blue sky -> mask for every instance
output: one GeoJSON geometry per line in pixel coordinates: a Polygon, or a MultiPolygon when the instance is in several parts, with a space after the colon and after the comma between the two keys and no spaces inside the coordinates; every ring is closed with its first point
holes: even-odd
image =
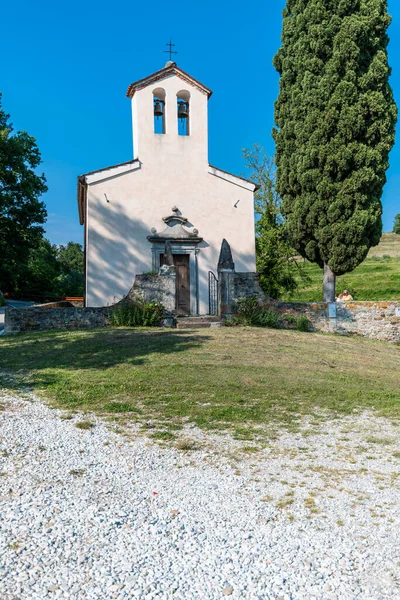
{"type": "MultiPolygon", "coordinates": [[[[271,133],[273,122],[273,104],[278,92],[278,78],[272,66],[272,57],[280,45],[281,16],[285,1],[254,0],[249,4],[237,0],[165,3],[156,0],[152,2],[73,0],[63,3],[46,0],[15,0],[2,5],[3,28],[0,38],[0,90],[3,94],[3,107],[9,114],[16,130],[24,129],[36,138],[43,158],[42,168],[47,177],[49,190],[44,197],[48,211],[47,235],[52,243],[82,242],[83,231],[79,224],[76,205],[76,178],[79,174],[129,160],[133,157],[130,102],[125,95],[128,84],[163,67],[168,57],[162,52],[171,35],[176,44],[178,65],[213,90],[209,105],[209,163],[237,174],[244,172],[241,149],[260,142],[273,155],[274,149],[271,133]]],[[[391,165],[383,199],[385,231],[391,231],[394,216],[400,209],[397,190],[400,186],[400,148],[398,144],[391,153],[391,165]]],[[[389,0],[389,9],[393,17],[391,29],[390,61],[393,69],[392,82],[396,98],[400,105],[400,6],[398,0],[389,0]]]]}

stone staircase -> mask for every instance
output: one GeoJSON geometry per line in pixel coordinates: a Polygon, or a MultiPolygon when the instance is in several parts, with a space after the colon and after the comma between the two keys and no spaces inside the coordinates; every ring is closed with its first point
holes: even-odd
{"type": "Polygon", "coordinates": [[[189,317],[181,317],[177,318],[177,329],[212,328],[219,327],[223,325],[223,320],[218,316],[195,316],[189,317]]]}

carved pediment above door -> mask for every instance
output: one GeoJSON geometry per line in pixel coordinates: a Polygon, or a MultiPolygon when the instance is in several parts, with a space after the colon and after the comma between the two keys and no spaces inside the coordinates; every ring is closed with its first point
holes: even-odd
{"type": "Polygon", "coordinates": [[[166,241],[193,244],[198,244],[203,241],[203,238],[199,237],[198,230],[194,228],[190,230],[187,225],[188,219],[182,216],[178,208],[174,206],[172,209],[172,214],[162,219],[166,225],[165,229],[159,232],[154,228],[151,229],[152,234],[147,239],[152,243],[165,243],[166,241]]]}
{"type": "Polygon", "coordinates": [[[198,230],[188,225],[188,219],[182,216],[178,208],[174,206],[172,209],[172,214],[162,219],[166,226],[160,233],[154,228],[151,229],[152,234],[147,237],[151,245],[153,271],[158,271],[162,257],[165,253],[166,243],[167,243],[168,252],[172,254],[175,265],[177,269],[177,285],[181,282],[183,288],[187,290],[187,295],[182,299],[177,293],[177,309],[180,309],[179,305],[181,301],[186,305],[184,310],[188,311],[187,303],[190,303],[190,314],[198,314],[199,304],[199,293],[198,282],[199,281],[197,256],[199,251],[198,245],[204,240],[199,235],[198,230]]]}

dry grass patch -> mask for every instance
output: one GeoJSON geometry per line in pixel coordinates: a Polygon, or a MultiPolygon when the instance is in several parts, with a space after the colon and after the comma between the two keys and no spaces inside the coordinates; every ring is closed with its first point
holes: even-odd
{"type": "Polygon", "coordinates": [[[185,451],[193,451],[199,448],[195,440],[187,438],[182,438],[177,441],[175,445],[178,450],[185,451]]]}
{"type": "Polygon", "coordinates": [[[89,430],[93,428],[95,424],[90,421],[85,420],[85,421],[76,422],[75,427],[81,430],[89,430]]]}
{"type": "Polygon", "coordinates": [[[70,475],[79,477],[84,475],[85,474],[85,470],[83,469],[73,469],[69,471],[70,475]]]}
{"type": "Polygon", "coordinates": [[[170,441],[176,439],[175,435],[169,431],[157,431],[152,434],[151,435],[150,437],[156,440],[165,441],[170,441]]]}
{"type": "Polygon", "coordinates": [[[374,436],[370,436],[365,439],[366,443],[381,445],[389,445],[394,444],[395,440],[391,439],[393,438],[383,437],[374,436]]]}
{"type": "Polygon", "coordinates": [[[276,504],[276,508],[280,509],[284,509],[290,506],[294,503],[294,491],[290,491],[284,495],[276,504]]]}

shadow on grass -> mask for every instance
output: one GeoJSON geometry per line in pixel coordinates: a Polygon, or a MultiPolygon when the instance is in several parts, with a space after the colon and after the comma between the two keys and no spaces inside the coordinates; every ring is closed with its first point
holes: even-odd
{"type": "Polygon", "coordinates": [[[374,410],[393,419],[400,419],[400,397],[398,383],[400,356],[398,349],[369,341],[268,330],[232,328],[217,332],[151,329],[110,329],[101,330],[67,331],[25,334],[0,339],[0,386],[12,390],[29,387],[50,400],[54,406],[73,410],[96,411],[103,415],[120,414],[138,422],[156,421],[166,426],[191,422],[203,428],[237,428],[238,435],[248,435],[247,429],[257,425],[271,429],[275,423],[293,428],[305,414],[315,422],[330,416],[350,415],[353,411],[374,410]]]}
{"type": "Polygon", "coordinates": [[[53,375],[54,371],[74,371],[78,373],[84,371],[104,371],[122,366],[140,366],[153,361],[157,355],[173,355],[199,346],[208,339],[204,334],[200,336],[175,330],[145,329],[101,329],[103,330],[77,331],[59,331],[22,334],[0,339],[0,385],[4,388],[10,387],[15,388],[15,384],[25,382],[28,373],[35,379],[35,372],[41,372],[40,381],[42,385],[53,383],[57,377],[53,375]]]}

